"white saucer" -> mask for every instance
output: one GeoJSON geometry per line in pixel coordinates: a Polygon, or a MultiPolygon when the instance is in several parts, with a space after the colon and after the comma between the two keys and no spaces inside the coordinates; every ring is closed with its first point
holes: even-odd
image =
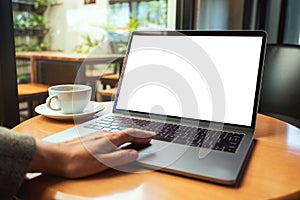
{"type": "Polygon", "coordinates": [[[89,117],[87,116],[91,116],[105,108],[102,104],[98,102],[90,101],[86,108],[85,108],[83,112],[74,114],[63,114],[59,112],[61,111],[54,111],[50,109],[44,104],[42,104],[36,107],[35,110],[36,113],[43,115],[49,118],[66,120],[71,119],[89,117]]]}

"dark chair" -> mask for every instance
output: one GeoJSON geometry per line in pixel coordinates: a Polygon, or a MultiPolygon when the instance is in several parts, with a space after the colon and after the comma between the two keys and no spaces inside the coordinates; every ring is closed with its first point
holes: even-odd
{"type": "Polygon", "coordinates": [[[300,59],[300,46],[282,45],[268,45],[265,59],[263,79],[262,81],[261,96],[259,108],[259,113],[265,114],[271,116],[289,123],[294,125],[300,128],[300,59]]]}
{"type": "Polygon", "coordinates": [[[65,61],[40,60],[38,60],[37,63],[37,71],[38,83],[53,85],[62,84],[68,84],[81,83],[80,81],[86,80],[85,79],[85,74],[80,72],[79,71],[81,64],[81,63],[65,61]]]}

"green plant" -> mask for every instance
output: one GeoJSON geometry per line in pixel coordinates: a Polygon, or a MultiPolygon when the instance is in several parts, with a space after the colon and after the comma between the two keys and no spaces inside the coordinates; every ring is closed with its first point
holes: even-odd
{"type": "Polygon", "coordinates": [[[57,5],[61,4],[61,2],[57,0],[35,0],[34,4],[34,8],[37,9],[41,6],[57,5]]]}
{"type": "Polygon", "coordinates": [[[48,0],[36,0],[34,3],[34,8],[37,9],[41,6],[44,6],[42,5],[47,6],[48,4],[48,0]]]}
{"type": "Polygon", "coordinates": [[[133,31],[137,29],[139,25],[139,22],[137,17],[134,17],[132,16],[129,21],[127,25],[128,29],[131,31],[133,31]]]}
{"type": "Polygon", "coordinates": [[[43,16],[41,15],[36,14],[32,13],[24,12],[22,13],[20,13],[16,18],[14,22],[15,27],[20,29],[22,30],[30,28],[39,27],[44,27],[46,25],[46,21],[45,21],[43,16]]]}
{"type": "Polygon", "coordinates": [[[27,74],[20,74],[18,75],[17,76],[17,82],[20,83],[29,83],[30,81],[30,73],[29,75],[27,74]]]}
{"type": "Polygon", "coordinates": [[[38,44],[34,43],[30,44],[26,44],[18,45],[16,46],[16,50],[17,52],[32,51],[43,51],[47,49],[47,43],[44,41],[38,44]]]}
{"type": "Polygon", "coordinates": [[[84,43],[82,44],[76,45],[74,49],[75,54],[76,53],[80,53],[87,54],[92,52],[92,50],[93,50],[103,42],[103,38],[98,40],[96,39],[92,39],[90,35],[87,34],[87,35],[82,36],[84,40],[84,43]]]}
{"type": "Polygon", "coordinates": [[[149,8],[146,12],[146,19],[148,22],[156,24],[161,25],[167,24],[167,4],[166,0],[163,0],[159,1],[153,1],[149,2],[149,8]]]}

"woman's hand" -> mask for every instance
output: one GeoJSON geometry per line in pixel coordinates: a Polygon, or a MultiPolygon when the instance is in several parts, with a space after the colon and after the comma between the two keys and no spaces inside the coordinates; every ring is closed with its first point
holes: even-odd
{"type": "Polygon", "coordinates": [[[60,143],[51,143],[38,140],[37,143],[37,149],[29,170],[31,172],[41,172],[54,174],[69,178],[78,178],[94,174],[100,172],[109,168],[122,165],[127,164],[136,160],[138,156],[138,151],[131,149],[118,149],[119,146],[128,142],[138,144],[147,144],[155,135],[155,133],[147,131],[135,129],[128,129],[118,132],[114,132],[100,131],[90,134],[68,141],[60,143]]]}

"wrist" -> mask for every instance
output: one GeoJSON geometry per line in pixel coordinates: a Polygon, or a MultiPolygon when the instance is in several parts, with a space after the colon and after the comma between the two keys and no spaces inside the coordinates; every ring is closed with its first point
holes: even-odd
{"type": "Polygon", "coordinates": [[[60,165],[59,146],[59,144],[54,143],[50,143],[39,140],[37,140],[36,143],[36,150],[33,159],[29,168],[29,172],[38,172],[53,173],[57,173],[58,170],[60,165]]]}

